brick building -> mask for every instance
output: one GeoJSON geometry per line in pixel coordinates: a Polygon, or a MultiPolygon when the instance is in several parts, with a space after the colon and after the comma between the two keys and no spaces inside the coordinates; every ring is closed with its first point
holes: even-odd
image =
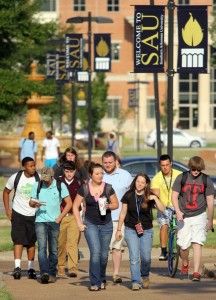
{"type": "MultiPolygon", "coordinates": [[[[148,132],[155,127],[154,100],[154,93],[153,74],[148,73],[144,74],[133,74],[133,21],[134,9],[133,5],[149,5],[150,1],[138,0],[134,1],[130,0],[45,0],[43,10],[39,16],[43,19],[48,20],[57,18],[65,25],[68,18],[79,16],[87,16],[89,11],[94,16],[103,16],[112,18],[113,23],[107,24],[100,24],[92,22],[92,34],[97,33],[111,33],[112,47],[112,71],[106,74],[106,79],[110,85],[108,95],[108,112],[106,117],[102,121],[101,126],[104,131],[116,130],[119,124],[118,119],[120,112],[126,113],[126,120],[123,124],[120,130],[129,136],[133,136],[139,127],[141,139],[148,132]],[[139,93],[139,114],[135,107],[128,115],[128,89],[136,88],[139,93]],[[131,81],[138,81],[143,82],[138,85],[127,83],[131,81]]],[[[216,126],[216,71],[209,64],[208,69],[208,74],[174,74],[174,92],[173,99],[176,112],[173,123],[174,127],[179,123],[183,128],[211,139],[216,126]]],[[[216,5],[216,0],[176,0],[175,5],[209,5],[208,9],[209,15],[209,28],[212,21],[212,11],[216,5]]],[[[167,92],[167,77],[166,73],[158,73],[159,87],[159,99],[160,103],[166,102],[167,92]]],[[[174,70],[176,70],[177,64],[177,53],[178,47],[177,24],[176,11],[175,9],[174,26],[174,70]]],[[[167,58],[168,30],[168,11],[166,7],[165,28],[165,66],[167,58]]],[[[75,24],[76,32],[85,34],[84,38],[87,38],[87,22],[80,24],[75,24]]],[[[209,47],[209,61],[213,52],[211,36],[209,35],[208,41],[209,47]]],[[[155,0],[154,5],[167,5],[168,0],[155,0]]]]}

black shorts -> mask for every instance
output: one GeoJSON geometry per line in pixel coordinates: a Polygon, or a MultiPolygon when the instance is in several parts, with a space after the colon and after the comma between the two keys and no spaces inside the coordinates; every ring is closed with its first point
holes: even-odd
{"type": "Polygon", "coordinates": [[[35,227],[35,216],[27,216],[20,214],[14,210],[12,210],[12,214],[11,225],[12,223],[11,237],[14,244],[15,245],[22,245],[26,247],[30,247],[35,245],[36,240],[35,227]]]}

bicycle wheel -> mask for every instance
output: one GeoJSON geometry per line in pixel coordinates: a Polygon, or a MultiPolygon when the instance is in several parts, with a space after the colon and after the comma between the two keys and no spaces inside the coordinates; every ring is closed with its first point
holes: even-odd
{"type": "Polygon", "coordinates": [[[176,238],[177,234],[175,229],[174,231],[170,232],[169,235],[168,259],[168,269],[169,275],[170,277],[174,277],[176,273],[178,266],[179,257],[180,253],[180,248],[177,244],[176,242],[176,238]]]}

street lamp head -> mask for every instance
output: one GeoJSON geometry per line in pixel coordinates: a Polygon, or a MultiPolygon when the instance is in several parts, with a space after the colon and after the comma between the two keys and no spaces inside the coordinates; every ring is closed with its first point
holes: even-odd
{"type": "Polygon", "coordinates": [[[79,16],[77,17],[73,17],[66,20],[66,23],[82,23],[88,20],[88,17],[85,17],[79,16]]]}

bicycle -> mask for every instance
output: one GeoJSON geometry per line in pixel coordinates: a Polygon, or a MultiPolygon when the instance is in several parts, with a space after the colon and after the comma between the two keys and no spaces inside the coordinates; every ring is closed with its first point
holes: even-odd
{"type": "Polygon", "coordinates": [[[180,248],[177,244],[177,224],[176,219],[177,219],[175,211],[172,210],[173,214],[172,213],[172,218],[170,224],[170,226],[168,230],[168,241],[167,245],[168,251],[168,258],[167,256],[168,264],[168,268],[169,276],[173,278],[175,276],[178,266],[179,259],[180,253],[180,248]]]}

